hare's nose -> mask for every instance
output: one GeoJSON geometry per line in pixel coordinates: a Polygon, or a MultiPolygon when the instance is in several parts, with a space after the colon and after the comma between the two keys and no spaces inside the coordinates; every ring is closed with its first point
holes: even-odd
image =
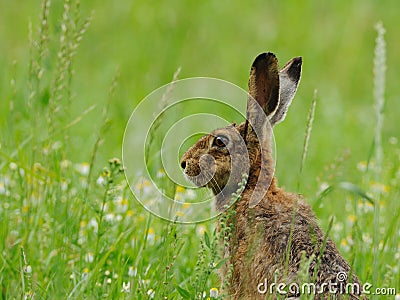
{"type": "Polygon", "coordinates": [[[184,171],[186,167],[186,162],[184,159],[181,163],[181,166],[184,171]]]}

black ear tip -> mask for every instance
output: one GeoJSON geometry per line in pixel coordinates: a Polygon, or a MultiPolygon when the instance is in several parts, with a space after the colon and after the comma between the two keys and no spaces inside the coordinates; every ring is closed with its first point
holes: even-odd
{"type": "Polygon", "coordinates": [[[294,64],[297,68],[301,67],[302,63],[302,57],[295,57],[293,60],[293,66],[294,64]]]}
{"type": "Polygon", "coordinates": [[[287,71],[288,76],[294,80],[294,81],[298,81],[300,77],[302,65],[302,57],[295,57],[297,58],[293,58],[287,71]]]}
{"type": "Polygon", "coordinates": [[[256,67],[264,63],[264,64],[269,65],[271,61],[277,60],[277,59],[274,53],[270,52],[266,52],[258,55],[255,59],[252,65],[252,67],[256,67]]]}

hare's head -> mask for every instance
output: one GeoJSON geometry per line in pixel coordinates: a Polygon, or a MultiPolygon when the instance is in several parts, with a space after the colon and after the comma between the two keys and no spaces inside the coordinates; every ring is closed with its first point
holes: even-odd
{"type": "Polygon", "coordinates": [[[249,174],[247,186],[254,188],[258,182],[262,182],[263,190],[267,190],[273,176],[273,166],[270,143],[272,134],[272,127],[283,120],[296,91],[300,77],[302,61],[301,57],[293,58],[279,72],[277,58],[271,53],[261,53],[254,61],[251,68],[248,89],[246,121],[239,125],[234,124],[218,129],[203,137],[184,154],[181,160],[181,165],[186,176],[197,186],[210,188],[217,197],[217,208],[222,208],[230,196],[232,192],[236,191],[244,173],[249,174]]]}

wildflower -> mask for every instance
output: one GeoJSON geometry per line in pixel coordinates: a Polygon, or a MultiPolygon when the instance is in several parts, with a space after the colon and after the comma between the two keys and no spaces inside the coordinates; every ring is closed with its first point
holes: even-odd
{"type": "Polygon", "coordinates": [[[357,164],[357,169],[362,172],[366,172],[367,168],[367,166],[368,166],[366,161],[362,161],[357,164]]]}
{"type": "Polygon", "coordinates": [[[67,169],[71,164],[72,163],[68,160],[62,160],[60,164],[60,167],[63,169],[67,169]]]}
{"type": "Polygon", "coordinates": [[[24,268],[24,272],[27,274],[31,274],[32,272],[32,267],[30,265],[26,265],[24,268]]]}
{"type": "Polygon", "coordinates": [[[88,252],[85,256],[85,261],[88,263],[92,263],[94,260],[94,256],[92,252],[88,252]]]}
{"type": "Polygon", "coordinates": [[[88,228],[93,228],[93,230],[96,234],[98,229],[98,224],[96,219],[94,218],[93,218],[88,222],[87,226],[88,224],[88,228]]]}
{"type": "Polygon", "coordinates": [[[356,219],[357,219],[355,215],[354,214],[350,214],[347,218],[349,223],[350,223],[350,225],[355,223],[356,219]]]}
{"type": "Polygon", "coordinates": [[[109,160],[109,164],[112,165],[118,166],[122,165],[122,163],[120,159],[116,158],[113,158],[109,160]]]}
{"type": "Polygon", "coordinates": [[[72,274],[68,277],[72,280],[74,280],[76,276],[75,275],[74,273],[70,273],[72,274]]]}
{"type": "Polygon", "coordinates": [[[116,213],[125,213],[128,209],[128,204],[129,204],[128,200],[122,197],[118,197],[116,201],[116,213]]]}
{"type": "Polygon", "coordinates": [[[90,167],[89,163],[85,162],[84,163],[78,164],[75,165],[75,170],[79,173],[84,176],[87,176],[89,173],[90,167]]]}
{"type": "Polygon", "coordinates": [[[196,193],[191,189],[187,189],[189,190],[186,190],[186,197],[189,199],[194,199],[196,197],[196,193]]]}
{"type": "Polygon", "coordinates": [[[24,205],[22,208],[22,212],[24,213],[28,213],[29,211],[29,205],[24,205]]]}
{"type": "Polygon", "coordinates": [[[104,274],[107,276],[108,276],[112,273],[108,270],[106,270],[104,274]]]}
{"type": "Polygon", "coordinates": [[[319,195],[330,187],[330,185],[326,182],[321,182],[320,186],[319,186],[317,194],[319,195]]]}
{"type": "Polygon", "coordinates": [[[372,184],[371,182],[371,186],[372,190],[378,193],[385,193],[389,192],[390,189],[389,186],[386,185],[382,183],[377,182],[373,182],[372,184]]]}
{"type": "Polygon", "coordinates": [[[343,251],[348,252],[350,249],[347,239],[342,239],[340,243],[341,247],[342,247],[343,251]]]}
{"type": "Polygon", "coordinates": [[[66,191],[68,188],[68,182],[64,180],[61,182],[61,189],[62,191],[66,191]]]}
{"type": "Polygon", "coordinates": [[[24,299],[33,299],[33,295],[32,291],[27,291],[26,293],[25,291],[24,299]]]}
{"type": "Polygon", "coordinates": [[[218,289],[216,288],[211,288],[210,291],[210,298],[218,298],[218,289]]]}
{"type": "Polygon", "coordinates": [[[88,268],[84,268],[81,277],[82,275],[82,279],[83,279],[87,278],[89,271],[89,269],[88,268]]]}
{"type": "Polygon", "coordinates": [[[80,178],[80,183],[82,188],[87,188],[88,184],[88,183],[86,179],[87,178],[80,178]]]}
{"type": "Polygon", "coordinates": [[[128,269],[128,275],[129,277],[133,277],[137,275],[137,269],[134,269],[131,265],[128,269]]]}
{"type": "Polygon", "coordinates": [[[122,282],[122,288],[121,292],[126,293],[130,293],[131,286],[130,282],[122,282]]]}
{"type": "Polygon", "coordinates": [[[153,242],[155,241],[155,233],[153,228],[149,228],[147,234],[147,240],[152,243],[153,242]]]}
{"type": "Polygon", "coordinates": [[[179,185],[177,185],[176,188],[176,193],[183,193],[185,190],[185,188],[179,185]]]}
{"type": "Polygon", "coordinates": [[[143,179],[135,185],[135,187],[137,191],[141,191],[146,195],[150,194],[151,192],[151,183],[150,181],[146,179],[143,179]]]}
{"type": "Polygon", "coordinates": [[[160,169],[157,173],[157,178],[161,178],[165,176],[165,170],[164,169],[160,169]]]}
{"type": "Polygon", "coordinates": [[[109,213],[105,215],[105,221],[109,222],[113,222],[115,218],[115,215],[113,213],[109,213]]]}
{"type": "Polygon", "coordinates": [[[177,211],[176,213],[176,217],[183,217],[184,215],[185,214],[181,211],[177,211]]]}
{"type": "MultiPolygon", "coordinates": [[[[372,239],[370,235],[367,233],[363,233],[362,235],[362,239],[364,243],[369,244],[373,243],[372,242],[372,239]]],[[[400,259],[400,256],[399,257],[400,259]]]]}
{"type": "Polygon", "coordinates": [[[96,184],[100,186],[105,184],[106,182],[105,178],[101,175],[100,175],[96,181],[96,184]]]}
{"type": "Polygon", "coordinates": [[[9,166],[10,170],[14,171],[17,170],[18,167],[16,163],[12,162],[9,164],[9,166]]]}
{"type": "Polygon", "coordinates": [[[196,228],[196,232],[198,236],[203,236],[204,234],[205,231],[206,233],[206,227],[203,225],[198,225],[196,228]]]}
{"type": "Polygon", "coordinates": [[[153,289],[149,289],[147,292],[147,296],[148,295],[150,299],[153,299],[155,295],[155,291],[153,289]]]}
{"type": "Polygon", "coordinates": [[[106,282],[107,284],[111,284],[112,283],[112,279],[111,278],[107,278],[106,282]]]}
{"type": "Polygon", "coordinates": [[[183,209],[187,209],[191,207],[191,203],[187,202],[183,203],[182,207],[183,209]]]}

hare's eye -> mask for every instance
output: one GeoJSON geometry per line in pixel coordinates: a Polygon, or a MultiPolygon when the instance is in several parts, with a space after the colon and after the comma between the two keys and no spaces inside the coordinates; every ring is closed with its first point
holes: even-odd
{"type": "Polygon", "coordinates": [[[227,138],[226,138],[222,136],[219,136],[215,137],[213,142],[213,146],[216,146],[221,148],[226,147],[226,146],[228,142],[227,138]]]}

